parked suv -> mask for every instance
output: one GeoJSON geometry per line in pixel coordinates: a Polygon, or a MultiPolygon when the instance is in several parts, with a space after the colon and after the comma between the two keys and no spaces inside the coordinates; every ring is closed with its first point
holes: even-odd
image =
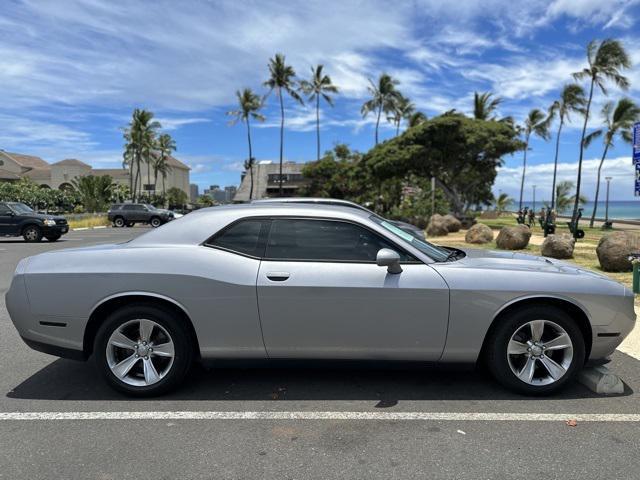
{"type": "Polygon", "coordinates": [[[14,237],[23,236],[26,242],[39,242],[43,237],[52,242],[56,241],[69,230],[68,223],[64,217],[38,213],[34,211],[28,206],[23,203],[15,202],[0,202],[0,236],[12,236],[14,237]]]}
{"type": "Polygon", "coordinates": [[[156,228],[173,219],[174,217],[173,213],[167,210],[157,208],[149,204],[135,203],[127,203],[125,204],[114,204],[108,211],[108,219],[112,222],[114,227],[131,227],[136,223],[144,223],[156,228]]]}

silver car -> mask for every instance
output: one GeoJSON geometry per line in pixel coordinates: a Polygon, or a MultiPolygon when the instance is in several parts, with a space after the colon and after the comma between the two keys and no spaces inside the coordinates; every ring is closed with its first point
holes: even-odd
{"type": "Polygon", "coordinates": [[[23,339],[32,348],[59,356],[82,359],[93,356],[107,381],[116,389],[134,395],[156,395],[178,386],[194,361],[210,359],[343,359],[467,363],[483,361],[496,379],[506,387],[527,394],[550,394],[568,382],[587,361],[605,361],[635,325],[633,293],[607,277],[555,260],[509,252],[445,250],[420,240],[375,214],[350,207],[290,204],[241,204],[200,210],[123,244],[54,251],[26,258],[19,263],[5,300],[10,316],[23,339]]]}

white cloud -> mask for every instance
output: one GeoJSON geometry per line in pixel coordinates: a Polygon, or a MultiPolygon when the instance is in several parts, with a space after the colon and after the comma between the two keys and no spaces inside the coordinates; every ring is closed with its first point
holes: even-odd
{"type": "Polygon", "coordinates": [[[177,118],[159,117],[155,119],[161,124],[163,130],[175,130],[183,126],[193,124],[210,122],[211,120],[207,118],[198,117],[188,118],[177,118]]]}
{"type": "Polygon", "coordinates": [[[604,28],[609,28],[615,26],[626,28],[630,27],[633,22],[632,16],[628,13],[628,9],[632,6],[638,4],[638,0],[609,0],[605,1],[595,0],[554,0],[547,8],[543,21],[550,21],[562,16],[578,19],[593,24],[604,24],[604,28]]]}
{"type": "MultiPolygon", "coordinates": [[[[633,196],[635,172],[630,156],[607,159],[603,165],[601,180],[604,185],[604,176],[612,176],[611,187],[611,199],[627,199],[633,196]]],[[[536,195],[539,200],[550,200],[553,174],[553,162],[527,166],[524,199],[532,199],[532,186],[536,184],[536,195]]],[[[502,191],[517,199],[519,194],[522,171],[522,167],[500,167],[494,187],[495,192],[502,191]]],[[[601,159],[588,159],[583,161],[582,186],[582,193],[589,199],[593,199],[597,177],[597,169],[601,159]]],[[[578,163],[572,163],[558,162],[557,178],[558,182],[566,180],[576,183],[578,163]]]]}

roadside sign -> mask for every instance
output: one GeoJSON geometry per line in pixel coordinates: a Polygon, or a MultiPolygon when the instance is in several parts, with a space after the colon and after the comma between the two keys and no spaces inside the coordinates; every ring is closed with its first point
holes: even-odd
{"type": "Polygon", "coordinates": [[[633,127],[633,146],[636,148],[640,149],[640,122],[636,122],[633,127]]]}
{"type": "Polygon", "coordinates": [[[635,166],[635,196],[640,196],[640,163],[636,163],[635,166]]]}

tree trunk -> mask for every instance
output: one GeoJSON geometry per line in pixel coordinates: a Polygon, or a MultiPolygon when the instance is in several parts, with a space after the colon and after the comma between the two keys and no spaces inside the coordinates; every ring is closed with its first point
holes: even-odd
{"type": "Polygon", "coordinates": [[[375,145],[379,144],[378,143],[378,132],[380,119],[382,111],[382,104],[380,104],[378,109],[378,113],[376,122],[375,133],[375,145]]]}
{"type": "Polygon", "coordinates": [[[600,162],[597,173],[597,182],[594,201],[594,206],[592,214],[590,221],[590,228],[594,228],[594,223],[597,211],[598,203],[599,193],[601,178],[601,170],[608,151],[609,146],[609,142],[607,142],[600,162]]]}
{"type": "Polygon", "coordinates": [[[246,120],[247,126],[247,137],[248,141],[249,159],[249,163],[251,183],[250,189],[249,200],[250,201],[252,200],[253,190],[253,166],[252,145],[250,131],[250,120],[248,115],[246,120]]]}
{"type": "Polygon", "coordinates": [[[282,174],[283,164],[283,153],[284,131],[284,109],[282,92],[281,88],[278,88],[278,93],[280,101],[281,118],[280,141],[280,147],[279,170],[279,196],[283,198],[283,178],[282,174]]]}
{"type": "Polygon", "coordinates": [[[586,132],[590,110],[590,106],[592,101],[594,85],[594,80],[592,77],[590,87],[590,91],[587,106],[585,113],[585,118],[581,136],[577,180],[576,187],[576,191],[573,210],[572,215],[572,220],[577,217],[577,213],[579,206],[581,183],[581,176],[583,159],[584,149],[584,140],[586,132]]]}
{"type": "MultiPolygon", "coordinates": [[[[150,186],[151,184],[150,177],[151,179],[151,157],[149,152],[149,156],[147,158],[147,166],[148,174],[147,178],[148,182],[147,186],[150,186]]],[[[148,190],[148,197],[150,201],[151,190],[148,190]]]]}
{"type": "Polygon", "coordinates": [[[527,159],[527,155],[529,140],[529,133],[526,137],[524,153],[523,160],[523,171],[522,173],[521,184],[519,202],[519,210],[522,210],[523,198],[524,186],[526,171],[527,159]]]}
{"type": "Polygon", "coordinates": [[[399,118],[396,122],[396,138],[399,134],[401,119],[399,118]]]}
{"type": "Polygon", "coordinates": [[[561,132],[563,125],[563,119],[561,115],[557,136],[555,151],[554,165],[552,187],[551,211],[555,209],[556,184],[557,174],[557,166],[559,151],[559,145],[561,132]]]}
{"type": "Polygon", "coordinates": [[[320,106],[320,96],[319,91],[316,97],[316,113],[317,135],[317,159],[319,162],[320,158],[320,152],[321,148],[320,143],[320,120],[319,116],[320,106]]]}

